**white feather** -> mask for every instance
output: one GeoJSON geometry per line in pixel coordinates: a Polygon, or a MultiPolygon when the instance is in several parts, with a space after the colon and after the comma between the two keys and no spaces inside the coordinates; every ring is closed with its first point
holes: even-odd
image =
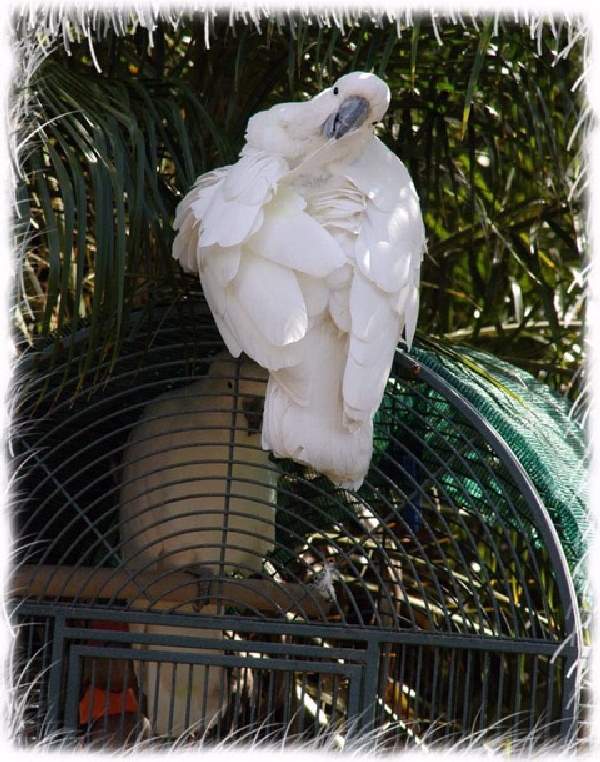
{"type": "Polygon", "coordinates": [[[216,194],[204,217],[202,231],[199,238],[199,247],[207,247],[217,245],[223,247],[235,246],[241,243],[254,231],[262,225],[263,215],[262,209],[258,206],[249,206],[235,201],[229,202],[222,198],[221,194],[216,194]]]}
{"type": "Polygon", "coordinates": [[[418,282],[413,281],[408,289],[407,299],[404,312],[405,331],[405,339],[409,348],[412,346],[417,321],[419,305],[419,295],[418,282]]]}
{"type": "Polygon", "coordinates": [[[225,315],[220,315],[213,309],[213,315],[218,329],[231,355],[236,358],[239,357],[243,350],[233,330],[230,326],[228,320],[225,315]]]}
{"type": "Polygon", "coordinates": [[[291,270],[257,256],[247,254],[240,266],[238,276],[232,285],[232,296],[248,314],[260,333],[269,343],[281,347],[298,341],[305,336],[308,324],[308,316],[302,293],[296,277],[291,270]],[[259,310],[255,309],[257,305],[261,306],[259,310]]]}
{"type": "Polygon", "coordinates": [[[356,261],[364,275],[386,292],[395,292],[408,282],[410,270],[413,262],[419,259],[424,241],[420,227],[413,225],[414,221],[406,208],[401,207],[391,212],[382,212],[370,204],[367,210],[367,216],[357,240],[356,249],[356,261]]]}
{"type": "Polygon", "coordinates": [[[228,298],[226,309],[223,319],[227,324],[246,354],[264,367],[273,370],[294,365],[300,361],[303,355],[303,341],[294,342],[281,346],[276,346],[268,341],[256,326],[248,313],[236,298],[228,298]]]}
{"type": "Polygon", "coordinates": [[[378,312],[375,319],[371,324],[371,330],[367,340],[363,341],[352,332],[349,344],[348,359],[344,374],[343,393],[346,415],[350,418],[363,421],[372,418],[381,401],[400,334],[401,327],[399,316],[393,312],[382,297],[386,312],[378,312]],[[354,409],[358,414],[350,412],[350,408],[354,409]]]}
{"type": "Polygon", "coordinates": [[[365,348],[360,341],[352,338],[350,353],[346,367],[343,389],[346,415],[354,420],[365,421],[370,420],[380,404],[389,374],[397,342],[398,326],[391,326],[379,339],[376,347],[369,347],[365,348]],[[367,356],[372,358],[371,362],[364,361],[367,356]],[[350,414],[350,408],[359,413],[350,414]]]}
{"type": "Polygon", "coordinates": [[[203,250],[205,253],[201,260],[204,272],[209,271],[211,275],[222,288],[226,287],[235,277],[239,271],[241,252],[239,246],[227,247],[229,248],[213,247],[207,250],[203,250]]]}
{"type": "Polygon", "coordinates": [[[288,369],[282,378],[278,372],[270,373],[263,423],[263,447],[273,450],[276,456],[287,457],[312,466],[317,462],[320,471],[347,488],[355,488],[360,485],[368,468],[372,449],[372,425],[370,421],[352,433],[345,427],[342,418],[342,379],[347,358],[348,338],[340,333],[328,320],[318,324],[305,339],[305,350],[302,362],[292,369],[288,369]],[[296,380],[301,382],[303,404],[299,404],[289,392],[296,380]]]}
{"type": "Polygon", "coordinates": [[[322,278],[312,277],[301,272],[296,272],[296,278],[301,290],[306,308],[309,318],[321,315],[327,307],[330,296],[330,291],[327,287],[326,283],[322,278]]]}
{"type": "Polygon", "coordinates": [[[230,168],[223,182],[223,196],[226,201],[236,200],[245,205],[254,206],[262,206],[270,200],[280,178],[288,169],[287,163],[280,157],[275,156],[260,152],[253,152],[242,155],[238,162],[230,168]]]}
{"type": "Polygon", "coordinates": [[[344,176],[349,180],[380,210],[390,212],[414,193],[414,187],[407,170],[400,160],[377,138],[373,138],[355,160],[350,163],[344,170],[344,176]]]}
{"type": "Polygon", "coordinates": [[[355,272],[350,291],[350,299],[349,303],[352,322],[352,335],[364,341],[377,337],[376,333],[386,321],[390,312],[390,308],[384,294],[364,277],[361,272],[355,272]]]}
{"type": "Polygon", "coordinates": [[[287,164],[282,158],[261,154],[242,157],[236,164],[221,171],[213,172],[200,178],[178,207],[175,223],[175,229],[182,229],[184,220],[190,215],[201,222],[202,229],[198,241],[200,248],[216,245],[224,247],[234,246],[245,240],[259,228],[263,219],[263,206],[271,200],[278,182],[287,170],[287,164]]]}
{"type": "Polygon", "coordinates": [[[220,282],[212,267],[206,267],[204,263],[200,263],[199,268],[199,272],[202,283],[203,291],[213,315],[224,317],[227,311],[227,294],[226,290],[220,282]]]}
{"type": "Polygon", "coordinates": [[[216,189],[215,186],[221,182],[229,170],[229,166],[206,173],[198,178],[190,191],[179,204],[177,208],[174,223],[175,230],[179,230],[182,224],[183,220],[191,215],[197,220],[201,220],[209,204],[216,189]]]}
{"type": "Polygon", "coordinates": [[[350,262],[346,262],[343,266],[335,270],[326,278],[325,282],[328,287],[332,289],[338,289],[350,285],[354,274],[354,267],[350,262]]]}
{"type": "Polygon", "coordinates": [[[308,210],[310,214],[331,232],[343,231],[355,235],[360,232],[361,218],[366,206],[364,194],[353,186],[349,185],[341,188],[335,193],[328,191],[314,195],[311,199],[310,206],[308,210]]]}
{"type": "Polygon", "coordinates": [[[349,303],[350,295],[350,287],[331,290],[329,298],[328,307],[331,318],[340,331],[347,333],[351,332],[352,324],[352,320],[349,303]]]}
{"type": "Polygon", "coordinates": [[[342,250],[334,239],[322,226],[303,211],[274,203],[265,208],[263,224],[258,231],[247,242],[247,246],[252,252],[269,259],[279,264],[315,277],[324,277],[345,264],[346,259],[342,250]]]}
{"type": "Polygon", "coordinates": [[[178,260],[185,271],[194,274],[198,274],[198,247],[202,220],[229,169],[227,167],[204,174],[198,179],[190,191],[178,205],[173,228],[178,231],[173,248],[173,257],[178,260]]]}
{"type": "Polygon", "coordinates": [[[369,123],[382,117],[390,97],[386,85],[373,75],[353,73],[339,80],[337,98],[328,90],[307,103],[283,104],[254,116],[248,125],[247,142],[237,164],[196,184],[196,202],[183,201],[178,212],[181,242],[176,241],[174,254],[183,264],[194,263],[189,251],[196,246],[199,273],[219,330],[233,354],[241,349],[271,372],[265,406],[263,446],[321,471],[338,484],[359,486],[368,468],[372,445],[372,420],[381,399],[402,330],[410,346],[417,321],[419,275],[424,245],[424,230],[416,190],[404,165],[372,132],[369,123]],[[365,96],[371,108],[366,123],[340,139],[324,139],[321,127],[348,92],[365,96]],[[200,217],[201,231],[186,222],[186,213],[200,217]],[[223,261],[219,258],[227,250],[240,252],[223,261]]]}

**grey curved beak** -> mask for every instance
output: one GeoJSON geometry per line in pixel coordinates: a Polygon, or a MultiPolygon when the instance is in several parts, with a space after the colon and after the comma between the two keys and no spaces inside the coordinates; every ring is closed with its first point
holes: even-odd
{"type": "Polygon", "coordinates": [[[322,129],[324,135],[328,138],[339,138],[362,125],[366,119],[369,109],[369,102],[364,98],[360,96],[349,96],[340,105],[337,111],[332,113],[323,124],[322,129]]]}

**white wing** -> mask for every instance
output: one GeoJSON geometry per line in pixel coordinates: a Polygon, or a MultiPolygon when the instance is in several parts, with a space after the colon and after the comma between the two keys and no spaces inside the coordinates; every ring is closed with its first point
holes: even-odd
{"type": "Polygon", "coordinates": [[[180,203],[177,208],[174,224],[174,229],[178,231],[173,248],[173,257],[179,261],[183,269],[187,272],[197,274],[198,270],[197,259],[198,239],[200,230],[199,223],[206,213],[214,195],[221,185],[230,167],[224,167],[206,173],[198,178],[192,188],[180,203]]]}
{"type": "Polygon", "coordinates": [[[289,169],[282,158],[247,150],[237,164],[201,178],[179,206],[175,223],[178,232],[172,253],[185,269],[199,274],[207,301],[228,349],[236,357],[243,351],[264,367],[275,370],[297,364],[302,358],[302,342],[309,328],[309,322],[326,308],[326,294],[318,282],[344,264],[346,258],[338,243],[323,227],[304,211],[306,204],[301,196],[285,188],[278,190],[278,183],[289,169]]]}
{"type": "Polygon", "coordinates": [[[350,429],[369,419],[379,406],[397,343],[403,331],[409,348],[413,339],[418,310],[420,268],[425,244],[424,230],[418,197],[406,167],[375,137],[357,161],[351,164],[344,175],[366,196],[366,207],[354,251],[356,269],[350,293],[349,305],[351,324],[348,360],[344,376],[343,391],[346,422],[350,429]]]}

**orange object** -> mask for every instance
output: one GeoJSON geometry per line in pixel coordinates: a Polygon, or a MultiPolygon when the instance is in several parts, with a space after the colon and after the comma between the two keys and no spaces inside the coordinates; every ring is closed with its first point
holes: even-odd
{"type": "Polygon", "coordinates": [[[80,724],[85,724],[104,716],[117,715],[122,713],[137,712],[139,707],[134,691],[130,688],[125,692],[109,692],[100,688],[93,688],[89,685],[84,695],[80,701],[79,706],[79,720],[80,724]]]}

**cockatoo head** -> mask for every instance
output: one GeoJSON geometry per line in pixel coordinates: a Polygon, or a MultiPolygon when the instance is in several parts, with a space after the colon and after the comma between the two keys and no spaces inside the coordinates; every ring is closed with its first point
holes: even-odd
{"type": "Polygon", "coordinates": [[[336,83],[308,101],[289,103],[277,105],[266,111],[258,113],[249,120],[246,136],[248,146],[269,153],[279,155],[288,160],[292,166],[312,152],[332,141],[342,141],[355,144],[363,136],[366,140],[372,133],[372,125],[383,117],[389,104],[390,94],[388,86],[373,73],[353,72],[338,79],[336,83]]]}
{"type": "Polygon", "coordinates": [[[247,427],[248,436],[259,434],[261,430],[265,395],[269,372],[244,355],[239,363],[229,352],[223,351],[216,355],[211,364],[208,375],[209,392],[218,394],[229,401],[227,405],[241,413],[241,420],[238,425],[247,427]]]}

